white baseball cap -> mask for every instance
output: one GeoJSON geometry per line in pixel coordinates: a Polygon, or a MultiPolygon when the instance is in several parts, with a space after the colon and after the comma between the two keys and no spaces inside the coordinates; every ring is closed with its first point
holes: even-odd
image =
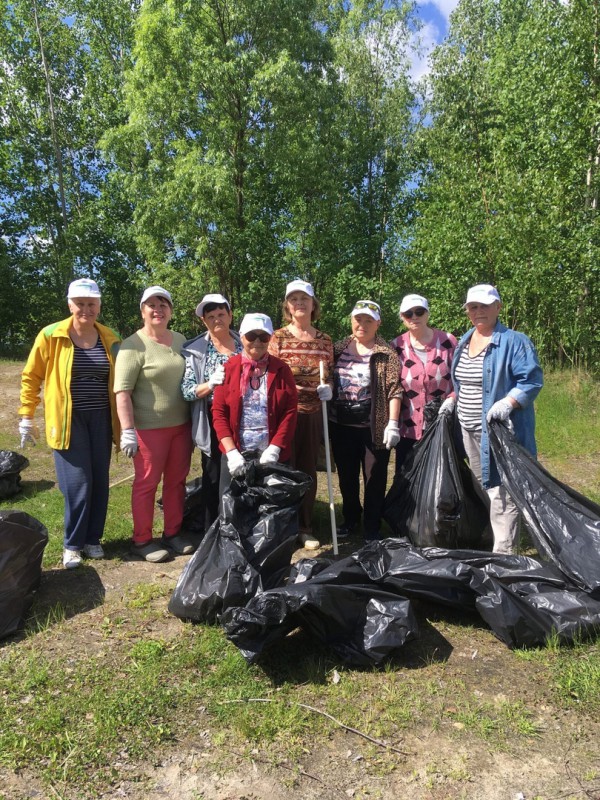
{"type": "Polygon", "coordinates": [[[496,301],[500,302],[501,300],[500,296],[496,288],[489,284],[480,284],[472,287],[468,290],[464,308],[470,303],[477,303],[485,305],[490,305],[496,301]]]}
{"type": "Polygon", "coordinates": [[[403,297],[400,306],[399,311],[400,315],[414,307],[421,307],[429,310],[428,302],[426,298],[417,294],[410,294],[403,297]]]}
{"type": "Polygon", "coordinates": [[[161,297],[167,300],[171,306],[173,305],[172,298],[169,292],[160,286],[156,285],[147,288],[143,293],[140,302],[140,308],[150,297],[154,296],[161,297]]]}
{"type": "Polygon", "coordinates": [[[254,331],[264,331],[271,335],[273,334],[273,326],[270,317],[264,314],[258,313],[249,313],[244,316],[240,325],[239,332],[240,335],[244,335],[249,332],[254,331]]]}
{"type": "Polygon", "coordinates": [[[203,316],[205,306],[209,304],[226,305],[229,311],[231,310],[230,303],[222,294],[216,293],[209,293],[204,296],[196,308],[196,314],[199,318],[203,316]]]}
{"type": "Polygon", "coordinates": [[[292,293],[296,291],[301,291],[305,293],[311,297],[314,297],[314,291],[313,287],[310,283],[305,281],[301,279],[295,279],[287,284],[285,292],[285,296],[286,298],[292,293]]]}
{"type": "Polygon", "coordinates": [[[67,299],[82,298],[101,298],[101,294],[98,285],[94,280],[87,278],[83,278],[71,282],[68,289],[67,299]]]}
{"type": "Polygon", "coordinates": [[[351,312],[351,316],[356,316],[360,314],[365,314],[371,316],[374,320],[379,321],[381,318],[381,310],[379,305],[373,301],[369,300],[360,300],[355,303],[354,309],[351,312]]]}

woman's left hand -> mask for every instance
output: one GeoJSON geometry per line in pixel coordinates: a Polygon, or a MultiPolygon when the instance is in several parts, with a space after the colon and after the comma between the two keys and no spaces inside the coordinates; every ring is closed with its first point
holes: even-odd
{"type": "Polygon", "coordinates": [[[385,428],[383,438],[383,442],[387,449],[390,450],[398,444],[400,440],[400,435],[398,423],[396,420],[390,420],[385,428]]]}
{"type": "Polygon", "coordinates": [[[273,445],[269,445],[263,452],[260,457],[260,463],[264,465],[267,464],[274,464],[278,462],[281,449],[277,446],[273,445]]]}

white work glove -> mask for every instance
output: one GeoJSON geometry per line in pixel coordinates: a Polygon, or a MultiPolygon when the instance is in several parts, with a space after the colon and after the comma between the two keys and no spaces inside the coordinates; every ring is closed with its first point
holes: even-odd
{"type": "Polygon", "coordinates": [[[510,414],[515,408],[507,396],[492,405],[487,414],[486,419],[488,423],[495,419],[505,423],[509,421],[510,414]]]}
{"type": "Polygon", "coordinates": [[[319,384],[317,387],[317,393],[320,401],[330,401],[332,398],[332,387],[328,384],[319,384]]]}
{"type": "Polygon", "coordinates": [[[215,371],[211,376],[208,381],[208,385],[211,391],[213,390],[215,386],[223,384],[225,379],[225,371],[223,365],[219,365],[215,371]]]}
{"type": "Polygon", "coordinates": [[[456,405],[456,401],[455,397],[447,397],[443,402],[440,407],[438,411],[438,416],[446,415],[451,416],[454,411],[456,405]]]}
{"type": "Polygon", "coordinates": [[[280,447],[273,445],[269,445],[262,453],[259,460],[261,464],[274,464],[278,462],[281,449],[280,447]]]}
{"type": "Polygon", "coordinates": [[[18,429],[21,439],[21,443],[20,445],[21,449],[25,449],[25,445],[29,442],[32,446],[36,446],[37,440],[39,437],[39,431],[32,419],[22,417],[20,421],[18,429]]]}
{"type": "Polygon", "coordinates": [[[390,420],[385,428],[383,438],[383,442],[387,449],[390,450],[398,444],[400,440],[400,435],[398,422],[394,420],[390,420]]]}
{"type": "Polygon", "coordinates": [[[129,458],[133,458],[138,451],[138,441],[136,432],[134,428],[130,428],[122,430],[120,440],[120,450],[129,458]]]}
{"type": "Polygon", "coordinates": [[[226,453],[227,465],[231,477],[239,477],[244,471],[246,465],[246,461],[241,453],[235,448],[226,453]]]}

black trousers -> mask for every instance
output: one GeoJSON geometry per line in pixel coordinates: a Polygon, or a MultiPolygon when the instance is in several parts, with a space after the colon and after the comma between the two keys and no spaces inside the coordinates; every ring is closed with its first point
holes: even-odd
{"type": "Polygon", "coordinates": [[[330,430],[333,453],[337,468],[342,501],[344,524],[350,527],[356,526],[363,514],[363,529],[365,539],[371,540],[380,538],[380,526],[383,510],[387,479],[387,471],[390,455],[388,449],[376,449],[373,444],[369,427],[354,427],[330,422],[330,430]],[[364,483],[364,512],[360,499],[360,479],[361,469],[364,483]]]}
{"type": "Polygon", "coordinates": [[[221,469],[221,454],[217,437],[212,424],[212,414],[209,408],[209,412],[211,440],[210,457],[201,451],[202,476],[201,493],[202,504],[204,511],[204,532],[208,531],[211,526],[218,516],[219,508],[219,485],[221,469]]]}

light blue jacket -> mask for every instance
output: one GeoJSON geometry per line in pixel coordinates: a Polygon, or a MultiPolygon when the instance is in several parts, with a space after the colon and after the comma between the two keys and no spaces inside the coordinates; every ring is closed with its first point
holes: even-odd
{"type": "MultiPolygon", "coordinates": [[[[192,406],[192,437],[197,447],[204,452],[207,456],[211,456],[211,427],[208,412],[208,398],[204,397],[200,399],[194,399],[192,406]]],[[[186,360],[186,367],[191,364],[195,375],[195,383],[204,383],[206,379],[204,372],[209,341],[209,331],[185,342],[182,348],[181,354],[186,360]]],[[[242,343],[237,332],[230,330],[230,334],[238,346],[242,343]]],[[[189,398],[184,394],[185,400],[189,398]]]]}
{"type": "MultiPolygon", "coordinates": [[[[497,322],[483,362],[483,396],[481,450],[482,484],[486,489],[501,484],[496,466],[491,455],[486,417],[489,410],[494,403],[508,395],[516,400],[520,407],[514,410],[510,415],[517,441],[534,456],[536,455],[534,401],[543,385],[543,375],[533,343],[525,334],[509,329],[501,323],[497,322]]],[[[457,346],[451,368],[453,385],[458,396],[460,392],[460,384],[456,375],[457,364],[475,329],[473,328],[462,337],[457,346]]]]}

